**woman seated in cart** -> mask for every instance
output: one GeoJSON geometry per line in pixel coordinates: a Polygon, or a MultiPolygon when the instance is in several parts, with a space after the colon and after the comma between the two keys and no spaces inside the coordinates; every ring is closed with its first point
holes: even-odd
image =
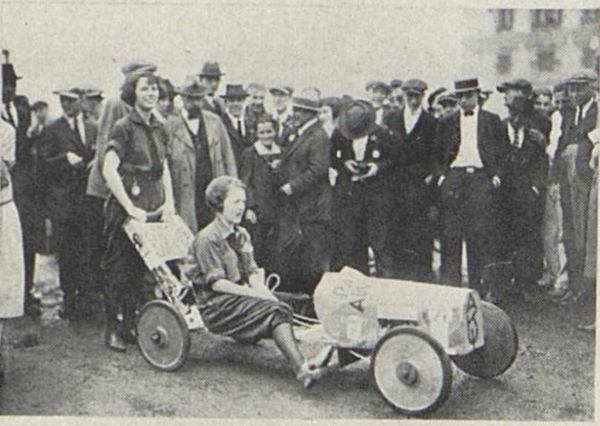
{"type": "Polygon", "coordinates": [[[207,328],[214,333],[231,337],[240,342],[251,343],[267,337],[272,337],[280,350],[292,364],[297,379],[307,388],[324,372],[310,360],[305,359],[298,348],[292,327],[293,314],[290,307],[277,299],[266,286],[253,257],[253,250],[249,234],[245,229],[239,226],[245,212],[246,204],[245,186],[240,180],[227,176],[215,178],[208,186],[206,192],[206,202],[215,214],[214,220],[197,234],[189,253],[185,272],[189,279],[195,284],[202,318],[207,328]]]}

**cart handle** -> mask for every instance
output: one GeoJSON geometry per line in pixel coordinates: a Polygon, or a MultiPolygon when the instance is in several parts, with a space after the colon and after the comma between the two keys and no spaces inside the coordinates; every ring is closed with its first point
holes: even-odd
{"type": "Polygon", "coordinates": [[[281,283],[281,277],[276,273],[270,273],[265,280],[265,284],[269,289],[272,293],[273,292],[278,288],[281,283]]]}

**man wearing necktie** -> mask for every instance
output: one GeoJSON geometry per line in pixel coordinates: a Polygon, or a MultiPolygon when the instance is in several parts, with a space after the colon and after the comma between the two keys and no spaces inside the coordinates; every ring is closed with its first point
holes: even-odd
{"type": "MultiPolygon", "coordinates": [[[[568,93],[574,107],[567,110],[563,113],[562,132],[559,142],[556,156],[561,168],[560,179],[561,202],[563,207],[564,242],[567,256],[569,275],[575,288],[583,281],[584,254],[587,234],[586,229],[589,195],[593,174],[589,166],[591,156],[592,144],[588,134],[597,127],[598,119],[597,92],[598,76],[592,71],[582,71],[573,75],[565,82],[568,93]]],[[[571,295],[570,299],[576,300],[578,291],[575,290],[571,295]]],[[[571,300],[563,297],[562,302],[567,303],[571,300]]]]}
{"type": "Polygon", "coordinates": [[[78,312],[80,300],[84,295],[86,278],[83,273],[84,267],[84,251],[85,231],[83,205],[90,163],[94,155],[93,147],[97,133],[97,126],[91,122],[83,121],[81,111],[81,92],[76,88],[54,92],[60,97],[63,116],[48,126],[45,131],[42,144],[43,171],[47,187],[46,202],[49,216],[57,231],[58,239],[58,259],[60,287],[64,294],[61,314],[64,319],[74,319],[83,312],[78,312]]]}
{"type": "Polygon", "coordinates": [[[169,166],[171,171],[176,213],[181,216],[194,234],[213,220],[213,214],[205,203],[205,190],[213,178],[225,175],[237,177],[237,168],[227,131],[220,117],[202,108],[207,88],[201,84],[193,77],[189,77],[175,91],[181,98],[183,105],[181,113],[169,116],[165,125],[169,136],[169,166]]]}
{"type": "Polygon", "coordinates": [[[248,93],[244,90],[242,85],[234,84],[227,84],[225,94],[220,97],[224,99],[225,107],[225,113],[221,116],[227,131],[239,170],[241,164],[242,154],[246,147],[250,146],[250,142],[247,137],[247,133],[245,127],[245,120],[243,116],[244,104],[245,99],[248,97],[248,93]]]}
{"type": "Polygon", "coordinates": [[[455,94],[459,99],[460,111],[443,118],[438,124],[434,146],[434,178],[440,188],[442,233],[441,243],[442,259],[441,271],[443,280],[450,284],[461,285],[461,255],[463,239],[466,245],[466,252],[468,268],[468,280],[470,287],[477,289],[483,297],[493,298],[489,284],[482,281],[483,269],[493,261],[494,242],[492,237],[494,233],[494,216],[492,208],[492,196],[501,183],[501,165],[508,143],[499,116],[478,107],[478,99],[480,91],[478,80],[474,78],[455,81],[455,94]]]}
{"type": "Polygon", "coordinates": [[[541,277],[543,262],[542,233],[543,213],[548,165],[546,146],[550,135],[551,125],[550,120],[533,109],[533,91],[530,83],[522,78],[501,83],[497,88],[500,93],[504,93],[505,105],[508,110],[508,116],[503,123],[509,138],[510,145],[503,163],[503,185],[499,192],[500,226],[499,256],[503,261],[512,262],[513,279],[518,292],[528,303],[538,299],[533,293],[537,288],[537,280],[541,277]]]}

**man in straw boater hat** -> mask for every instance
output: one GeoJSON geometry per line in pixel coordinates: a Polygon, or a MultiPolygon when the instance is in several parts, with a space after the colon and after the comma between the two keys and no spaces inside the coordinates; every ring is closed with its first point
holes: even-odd
{"type": "Polygon", "coordinates": [[[282,290],[312,294],[323,273],[330,268],[329,225],[331,218],[332,196],[328,178],[329,168],[330,141],[317,116],[320,109],[319,92],[315,89],[306,89],[293,99],[294,118],[296,126],[287,139],[279,169],[280,193],[282,200],[282,211],[279,223],[279,232],[277,250],[280,254],[279,267],[282,277],[282,290]]]}
{"type": "Polygon", "coordinates": [[[46,204],[49,216],[57,230],[58,240],[58,261],[60,286],[64,296],[61,317],[72,320],[84,312],[80,302],[85,292],[89,290],[88,279],[85,275],[85,244],[87,231],[84,219],[84,200],[90,162],[93,157],[93,148],[97,134],[97,125],[83,119],[81,111],[82,93],[77,87],[53,92],[59,96],[63,116],[52,123],[45,130],[42,143],[42,162],[47,189],[46,194],[46,204]]]}
{"type": "Polygon", "coordinates": [[[205,202],[205,191],[208,185],[214,178],[225,175],[237,177],[237,168],[234,155],[226,129],[219,116],[202,108],[207,90],[195,77],[188,77],[175,91],[181,98],[183,107],[180,113],[169,117],[165,126],[169,135],[170,152],[169,163],[172,175],[175,209],[194,233],[206,226],[213,219],[213,215],[205,202]]]}
{"type": "Polygon", "coordinates": [[[365,274],[369,274],[368,251],[370,246],[375,256],[376,272],[378,276],[389,276],[391,264],[391,256],[386,247],[386,241],[389,231],[391,199],[390,190],[390,182],[387,176],[394,162],[391,141],[387,130],[375,123],[375,110],[369,102],[362,100],[357,100],[344,104],[337,118],[337,128],[332,137],[332,164],[338,173],[335,189],[335,198],[334,213],[336,218],[333,237],[334,241],[333,270],[339,270],[346,265],[359,270],[365,274]]]}
{"type": "Polygon", "coordinates": [[[493,298],[492,290],[482,279],[484,268],[493,261],[493,250],[494,216],[492,208],[492,197],[501,184],[501,166],[508,144],[499,116],[478,107],[480,88],[477,78],[455,81],[455,95],[459,99],[460,111],[441,120],[438,125],[435,146],[435,180],[440,187],[441,203],[442,235],[441,240],[442,262],[441,269],[443,281],[458,286],[461,282],[461,253],[463,239],[466,244],[466,253],[468,265],[468,280],[471,287],[477,289],[483,297],[493,298]]]}
{"type": "Polygon", "coordinates": [[[433,146],[437,121],[423,106],[423,99],[428,86],[424,81],[416,78],[405,81],[402,87],[405,99],[405,105],[400,114],[400,128],[401,144],[396,143],[399,152],[398,161],[393,174],[393,187],[394,213],[391,218],[392,224],[390,235],[390,243],[394,248],[394,271],[397,278],[425,281],[431,280],[433,244],[432,233],[428,219],[428,209],[433,204],[431,184],[433,170],[433,146]]]}

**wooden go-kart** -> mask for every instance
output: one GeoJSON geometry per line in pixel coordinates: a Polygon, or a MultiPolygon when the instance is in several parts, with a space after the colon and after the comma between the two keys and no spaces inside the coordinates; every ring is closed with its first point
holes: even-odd
{"type": "MultiPolygon", "coordinates": [[[[330,347],[328,361],[335,357],[340,368],[359,360],[368,360],[375,386],[385,401],[403,414],[420,415],[435,411],[445,402],[451,390],[452,378],[451,361],[464,372],[480,378],[491,378],[503,373],[512,365],[518,350],[517,333],[508,316],[497,306],[481,301],[477,292],[470,289],[414,282],[367,277],[347,267],[339,273],[326,273],[317,287],[313,299],[318,320],[296,315],[295,333],[300,341],[319,342],[330,347]]],[[[178,279],[166,263],[185,258],[193,237],[181,219],[177,217],[168,222],[142,223],[130,220],[123,227],[157,281],[158,300],[151,301],[142,308],[137,323],[138,345],[142,355],[153,367],[165,371],[174,371],[184,364],[190,349],[190,331],[206,329],[196,305],[193,287],[178,279]]]]}

